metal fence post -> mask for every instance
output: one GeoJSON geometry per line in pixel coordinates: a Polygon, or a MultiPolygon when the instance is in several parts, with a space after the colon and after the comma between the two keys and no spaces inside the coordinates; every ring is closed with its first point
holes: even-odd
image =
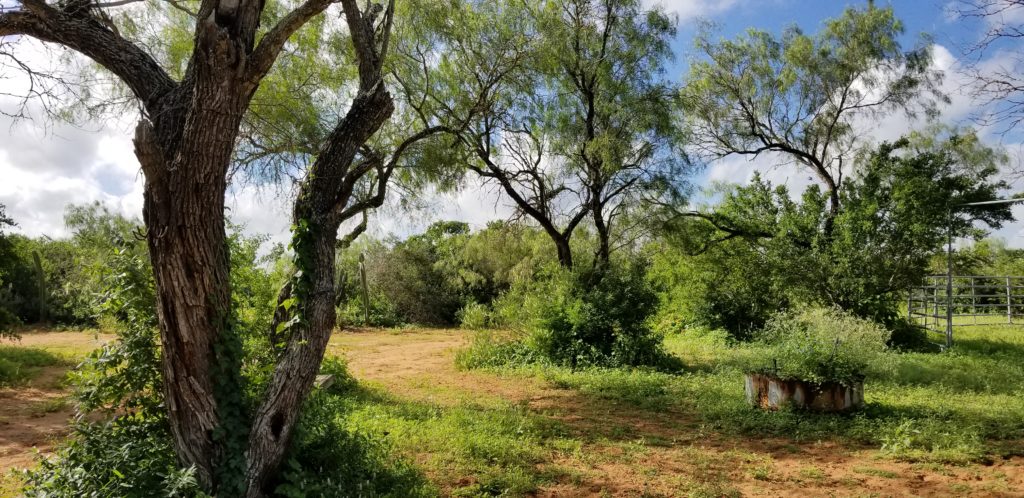
{"type": "Polygon", "coordinates": [[[912,308],[914,289],[910,288],[908,292],[907,307],[907,318],[909,322],[913,323],[914,321],[913,310],[913,306],[912,308]]]}
{"type": "Polygon", "coordinates": [[[953,346],[953,258],[952,256],[953,246],[952,222],[948,231],[946,290],[946,347],[949,348],[953,346]]]}
{"type": "Polygon", "coordinates": [[[1007,310],[1007,314],[1008,324],[1012,324],[1012,309],[1011,286],[1011,277],[1007,275],[1006,280],[1006,290],[1007,310]]]}

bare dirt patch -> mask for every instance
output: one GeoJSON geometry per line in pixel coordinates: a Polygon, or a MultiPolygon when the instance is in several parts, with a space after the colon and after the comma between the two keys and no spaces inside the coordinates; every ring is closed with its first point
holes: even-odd
{"type": "Polygon", "coordinates": [[[67,371],[66,367],[46,367],[42,375],[32,381],[30,386],[0,389],[0,468],[10,469],[30,467],[37,451],[45,453],[51,450],[55,442],[67,434],[69,420],[73,414],[73,409],[65,400],[67,395],[65,391],[54,387],[67,371]]]}
{"type": "Polygon", "coordinates": [[[51,352],[66,359],[64,365],[44,367],[34,377],[12,387],[0,388],[0,469],[8,470],[30,467],[33,463],[37,452],[46,453],[52,450],[55,444],[67,435],[69,422],[74,413],[73,407],[67,400],[68,393],[64,381],[67,372],[81,357],[109,340],[111,336],[92,332],[70,331],[52,332],[39,329],[20,330],[21,338],[17,340],[3,339],[0,344],[17,347],[36,348],[51,352]]]}
{"type": "MultiPolygon", "coordinates": [[[[395,395],[439,403],[456,403],[475,396],[496,396],[525,406],[533,413],[558,420],[581,443],[581,450],[571,454],[554,452],[546,465],[559,470],[552,482],[538,490],[538,496],[562,497],[591,496],[975,496],[1024,497],[1024,458],[1014,457],[983,465],[952,466],[899,462],[883,457],[876,449],[831,442],[800,443],[774,438],[737,438],[707,429],[697,417],[678,409],[645,410],[624,403],[592,398],[571,390],[558,389],[537,378],[517,376],[506,377],[481,371],[463,372],[454,368],[454,351],[468,343],[471,334],[456,330],[414,329],[402,331],[354,330],[334,335],[330,352],[345,356],[355,377],[380,384],[395,395]]],[[[451,489],[453,483],[437,483],[444,489],[451,489]]]]}

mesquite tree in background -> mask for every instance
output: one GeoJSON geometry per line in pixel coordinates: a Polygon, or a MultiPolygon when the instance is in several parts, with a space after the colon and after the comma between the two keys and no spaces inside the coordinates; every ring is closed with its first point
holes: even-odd
{"type": "Polygon", "coordinates": [[[113,2],[23,0],[0,11],[0,42],[5,56],[17,58],[23,36],[75,50],[117,77],[142,111],[134,134],[135,151],[145,178],[144,219],[156,286],[166,406],[176,452],[183,467],[193,466],[202,487],[219,496],[260,496],[286,451],[303,399],[309,393],[334,324],[334,257],[339,225],[382,203],[386,187],[404,152],[433,133],[429,127],[417,128],[406,138],[373,143],[372,139],[396,109],[386,81],[385,63],[395,16],[394,3],[358,5],[354,0],[339,0],[345,29],[337,30],[343,55],[336,62],[348,68],[352,78],[344,105],[318,117],[322,132],[299,134],[307,142],[276,144],[277,150],[265,147],[258,132],[261,115],[254,100],[267,76],[293,67],[295,45],[305,36],[332,28],[323,13],[336,2],[329,0],[305,0],[296,4],[243,0],[207,0],[171,3],[145,12],[159,17],[151,26],[187,27],[191,33],[165,51],[137,39],[142,6],[113,2]],[[273,328],[284,338],[269,385],[256,409],[249,414],[241,402],[240,346],[232,315],[224,216],[225,194],[238,152],[279,153],[304,159],[293,172],[298,181],[292,245],[297,270],[281,300],[285,311],[273,328]]]}
{"type": "MultiPolygon", "coordinates": [[[[686,167],[674,115],[675,88],[665,77],[665,66],[672,58],[670,42],[675,33],[674,20],[660,8],[650,8],[635,0],[559,0],[491,3],[454,2],[444,8],[421,12],[425,28],[445,34],[451,42],[437,63],[446,68],[435,80],[406,84],[424,96],[416,111],[461,127],[448,131],[457,140],[448,161],[492,186],[513,204],[519,216],[540,226],[555,245],[561,266],[571,268],[577,258],[570,243],[579,226],[593,228],[599,242],[592,260],[605,266],[616,247],[630,243],[633,224],[624,222],[629,212],[640,210],[648,198],[679,197],[686,185],[686,167]],[[458,82],[469,82],[471,93],[482,98],[452,99],[451,93],[467,92],[458,82]],[[437,105],[454,99],[460,106],[437,105]]],[[[409,45],[401,49],[408,59],[428,65],[434,55],[409,45]]]]}
{"type": "Polygon", "coordinates": [[[848,8],[840,17],[828,20],[821,31],[809,36],[796,27],[787,28],[780,37],[754,28],[733,40],[716,40],[706,32],[697,37],[697,48],[707,58],[691,65],[682,89],[683,110],[693,147],[710,160],[732,156],[747,157],[776,154],[778,163],[793,163],[812,174],[828,196],[826,233],[840,210],[842,181],[851,174],[858,140],[864,134],[857,126],[870,126],[897,111],[935,115],[937,104],[947,99],[937,89],[942,75],[931,67],[930,45],[903,52],[898,40],[904,29],[891,7],[879,8],[870,3],[865,9],[848,8]]]}

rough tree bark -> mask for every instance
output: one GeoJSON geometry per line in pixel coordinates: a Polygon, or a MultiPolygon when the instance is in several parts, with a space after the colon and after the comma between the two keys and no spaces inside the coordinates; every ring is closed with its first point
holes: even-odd
{"type": "Polygon", "coordinates": [[[296,202],[295,219],[304,225],[299,263],[304,279],[290,287],[299,301],[300,324],[290,332],[264,399],[250,421],[241,409],[238,338],[231,326],[229,258],[226,250],[224,207],[227,174],[242,119],[259,84],[293,33],[332,4],[335,0],[306,0],[254,43],[264,5],[263,0],[202,0],[197,14],[193,53],[181,81],[174,81],[145,50],[121,36],[91,0],[69,0],[53,6],[42,0],[23,0],[17,8],[0,13],[0,36],[27,36],[73,49],[96,61],[123,81],[138,99],[144,111],[135,133],[134,145],[145,179],[144,218],[157,291],[166,403],[175,450],[182,465],[194,467],[202,487],[219,496],[262,496],[286,449],[302,402],[310,391],[334,323],[334,248],[340,223],[382,203],[387,180],[401,150],[387,163],[375,157],[353,164],[362,147],[392,113],[393,104],[380,75],[393,15],[393,2],[386,7],[370,3],[361,11],[354,0],[340,0],[352,37],[359,69],[359,94],[322,147],[296,202]],[[370,173],[376,173],[377,191],[370,199],[353,202],[355,184],[370,173]]]}

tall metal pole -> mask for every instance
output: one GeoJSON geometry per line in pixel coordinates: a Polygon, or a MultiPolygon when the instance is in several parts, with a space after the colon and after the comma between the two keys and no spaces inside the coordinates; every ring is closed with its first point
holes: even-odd
{"type": "Polygon", "coordinates": [[[950,208],[947,235],[947,261],[946,296],[946,347],[949,348],[953,346],[953,222],[952,211],[950,208]]]}
{"type": "MultiPolygon", "coordinates": [[[[953,294],[952,289],[953,285],[953,260],[952,256],[953,234],[953,211],[951,205],[948,210],[947,259],[946,312],[946,348],[951,347],[953,342],[953,305],[953,294]]],[[[1024,202],[1024,198],[1017,198],[1013,199],[1003,199],[988,201],[969,203],[957,204],[956,207],[1008,204],[1014,204],[1024,202]]],[[[972,295],[974,282],[972,280],[972,295]]],[[[1011,317],[1012,320],[1012,309],[1010,309],[1011,317]]]]}
{"type": "Polygon", "coordinates": [[[1008,324],[1013,324],[1012,300],[1011,281],[1011,277],[1007,275],[1006,280],[1006,290],[1007,310],[1007,314],[1008,324]]]}

